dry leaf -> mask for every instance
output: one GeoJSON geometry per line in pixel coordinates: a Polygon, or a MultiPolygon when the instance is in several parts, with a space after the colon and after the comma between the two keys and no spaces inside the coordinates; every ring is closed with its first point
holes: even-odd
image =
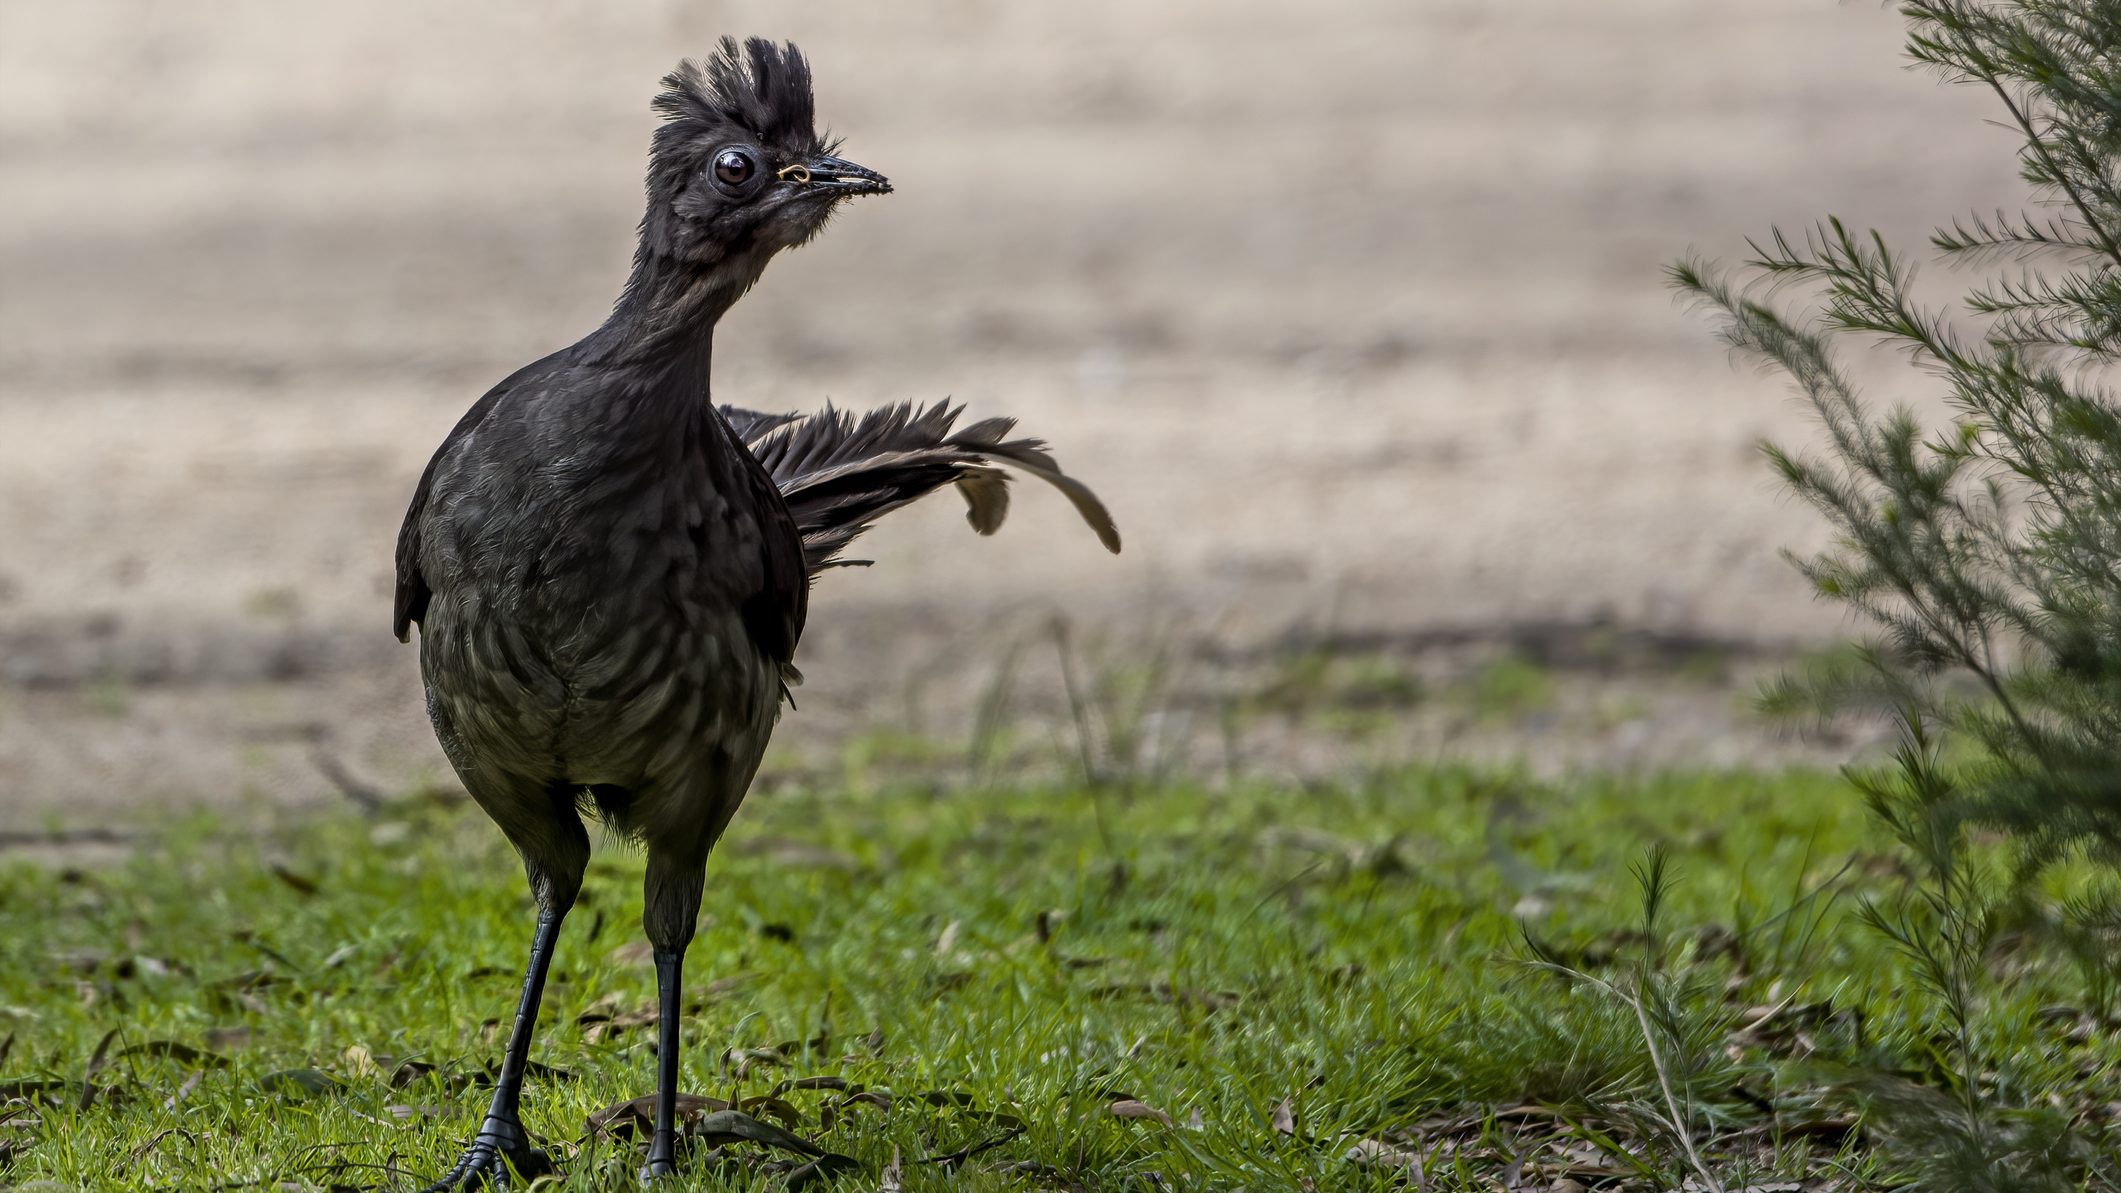
{"type": "Polygon", "coordinates": [[[372,1053],[364,1045],[352,1044],[342,1051],[342,1060],[346,1066],[350,1076],[361,1078],[372,1076],[379,1070],[372,1053]]]}
{"type": "MultiPolygon", "coordinates": [[[[591,1134],[602,1139],[648,1138],[654,1128],[655,1096],[651,1094],[613,1104],[588,1116],[585,1123],[591,1134]]],[[[728,1110],[728,1102],[719,1099],[680,1092],[676,1100],[676,1117],[680,1124],[695,1122],[708,1113],[728,1110]]]]}
{"type": "Polygon", "coordinates": [[[1377,1140],[1365,1138],[1358,1141],[1344,1152],[1344,1158],[1350,1162],[1371,1166],[1418,1169],[1422,1160],[1418,1153],[1377,1140]]]}
{"type": "Polygon", "coordinates": [[[173,1040],[151,1040],[122,1049],[117,1055],[122,1056],[149,1055],[165,1057],[182,1064],[198,1067],[217,1068],[226,1066],[230,1063],[226,1057],[173,1040]]]}
{"type": "Polygon", "coordinates": [[[343,1083],[335,1076],[323,1070],[310,1067],[283,1069],[258,1078],[258,1087],[265,1093],[292,1099],[302,1099],[327,1096],[337,1093],[343,1088],[343,1083]]]}
{"type": "Polygon", "coordinates": [[[1167,1113],[1134,1099],[1123,1099],[1112,1103],[1108,1111],[1116,1118],[1137,1120],[1144,1119],[1152,1119],[1167,1127],[1172,1126],[1174,1122],[1167,1113]]]}

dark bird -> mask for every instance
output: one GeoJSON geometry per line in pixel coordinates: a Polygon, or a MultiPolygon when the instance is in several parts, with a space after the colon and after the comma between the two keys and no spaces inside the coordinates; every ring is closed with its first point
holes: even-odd
{"type": "Polygon", "coordinates": [[[660,1009],[655,1121],[643,1176],[674,1171],[683,956],[695,930],[707,857],[744,797],[791,684],[811,579],[877,518],[946,484],[960,489],[975,530],[993,532],[1006,512],[1005,464],[1058,486],[1113,552],[1120,540],[1102,504],[1031,439],[1012,439],[1007,418],[954,429],[958,411],[946,405],[800,418],[714,406],[708,392],[715,323],[758,280],[772,255],[810,240],[845,198],[891,192],[884,176],[842,158],[814,129],[810,68],[794,45],[726,39],[704,64],[687,61],[664,79],[647,176],[647,203],[630,276],[607,321],[577,343],[516,371],[476,402],[445,439],[418,482],[398,540],[395,632],[403,641],[417,622],[428,709],[440,743],[466,788],[520,854],[539,911],[520,1000],[486,1119],[461,1159],[432,1189],[465,1187],[546,1169],[517,1112],[540,996],[561,924],[579,892],[590,849],[583,816],[592,814],[646,850],[644,930],[653,948],[660,1009]]]}

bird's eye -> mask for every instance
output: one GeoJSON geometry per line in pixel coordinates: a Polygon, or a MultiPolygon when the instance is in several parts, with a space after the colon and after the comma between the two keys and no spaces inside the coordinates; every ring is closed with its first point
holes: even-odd
{"type": "Polygon", "coordinates": [[[725,187],[740,187],[752,178],[757,168],[756,161],[748,154],[738,149],[726,149],[717,155],[714,164],[714,178],[725,187]]]}

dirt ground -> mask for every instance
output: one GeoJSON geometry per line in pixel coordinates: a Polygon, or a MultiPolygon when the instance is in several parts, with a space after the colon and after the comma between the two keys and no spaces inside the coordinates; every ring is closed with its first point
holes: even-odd
{"type": "MultiPolygon", "coordinates": [[[[386,787],[442,773],[418,711],[414,653],[389,637],[390,544],[413,478],[451,421],[494,379],[595,325],[625,269],[656,77],[727,30],[794,37],[815,61],[821,114],[899,193],[852,207],[818,243],[777,264],[718,336],[716,397],[774,410],[954,395],[977,414],[1015,414],[1111,502],[1128,549],[1111,560],[1050,494],[1025,489],[1001,536],[976,540],[948,498],[896,517],[869,544],[878,566],[822,583],[802,661],[810,680],[782,735],[828,748],[879,724],[906,728],[914,689],[926,731],[958,733],[1011,645],[1043,642],[1056,615],[1113,653],[1160,636],[1214,658],[1268,658],[1284,642],[1358,644],[1427,663],[1433,643],[1506,642],[1525,627],[1605,626],[1762,660],[1837,632],[1775,552],[1818,539],[1809,516],[1773,491],[1753,446],[1805,431],[1778,383],[1733,364],[1662,285],[1660,266],[1690,249],[1733,256],[1749,236],[1832,212],[1911,242],[1937,218],[2021,200],[2009,135],[1983,125],[1983,100],[1902,67],[1898,18],[1874,3],[1635,0],[990,3],[483,3],[322,5],[0,0],[0,828],[104,819],[149,802],[336,799],[317,752],[386,787]]],[[[1726,691],[1632,679],[1624,733],[1602,718],[1560,747],[1504,736],[1483,749],[1654,764],[1783,758],[1726,691]]]]}

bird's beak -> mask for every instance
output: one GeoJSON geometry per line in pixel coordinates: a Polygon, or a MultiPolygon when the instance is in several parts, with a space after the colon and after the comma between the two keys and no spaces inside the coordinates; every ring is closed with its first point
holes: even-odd
{"type": "Polygon", "coordinates": [[[852,162],[832,156],[821,155],[801,164],[788,167],[781,171],[781,178],[797,184],[799,190],[835,198],[867,194],[889,194],[893,188],[883,175],[852,162]]]}

